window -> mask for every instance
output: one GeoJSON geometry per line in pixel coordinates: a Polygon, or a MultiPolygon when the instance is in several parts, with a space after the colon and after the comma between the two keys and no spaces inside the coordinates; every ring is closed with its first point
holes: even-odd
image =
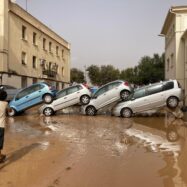
{"type": "Polygon", "coordinates": [[[21,63],[24,65],[26,65],[26,53],[24,52],[22,52],[21,57],[21,63]]]}
{"type": "Polygon", "coordinates": [[[26,36],[26,27],[24,26],[22,26],[22,39],[26,40],[27,39],[26,36]]]}
{"type": "Polygon", "coordinates": [[[33,84],[36,83],[37,83],[37,78],[33,78],[33,84]]]}
{"type": "Polygon", "coordinates": [[[170,63],[169,57],[167,60],[167,71],[169,71],[170,63]]]}
{"type": "Polygon", "coordinates": [[[62,67],[62,76],[64,76],[64,67],[62,67]]]}
{"type": "Polygon", "coordinates": [[[37,35],[34,31],[33,34],[33,44],[36,45],[37,45],[36,40],[37,35]]]}
{"type": "Polygon", "coordinates": [[[56,54],[58,57],[59,53],[58,55],[59,51],[59,47],[57,46],[56,46],[56,54]]]}
{"type": "Polygon", "coordinates": [[[47,39],[43,38],[43,49],[46,50],[46,40],[47,39]]]}
{"type": "Polygon", "coordinates": [[[49,42],[49,52],[52,52],[52,42],[49,42]]]}
{"type": "Polygon", "coordinates": [[[73,86],[75,87],[72,87],[68,89],[67,90],[67,95],[70,94],[71,94],[79,90],[77,86],[73,86]]]}
{"type": "Polygon", "coordinates": [[[102,94],[106,92],[107,90],[107,86],[105,86],[101,88],[93,95],[96,97],[97,97],[102,94]]]}
{"type": "Polygon", "coordinates": [[[28,87],[27,86],[27,77],[21,77],[21,84],[22,88],[28,87]]]}
{"type": "Polygon", "coordinates": [[[63,97],[67,95],[67,90],[63,90],[57,93],[57,98],[59,98],[63,97]]]}
{"type": "Polygon", "coordinates": [[[49,62],[49,70],[52,70],[52,62],[49,62]]]}
{"type": "Polygon", "coordinates": [[[30,87],[30,93],[37,91],[38,91],[44,88],[44,86],[39,84],[35,85],[34,85],[30,87]]]}
{"type": "Polygon", "coordinates": [[[163,84],[163,89],[164,91],[169,90],[174,88],[174,83],[172,82],[167,82],[163,84]]]}
{"type": "Polygon", "coordinates": [[[135,92],[133,96],[134,99],[140,98],[145,96],[145,89],[140,89],[136,91],[135,92]]]}
{"type": "Polygon", "coordinates": [[[37,64],[36,56],[33,56],[32,63],[33,68],[36,68],[36,62],[37,64]]]}
{"type": "Polygon", "coordinates": [[[62,60],[64,57],[64,48],[62,51],[62,60]]]}
{"type": "Polygon", "coordinates": [[[174,56],[175,55],[171,54],[171,68],[173,68],[174,64],[174,56]]]}
{"type": "Polygon", "coordinates": [[[147,91],[148,91],[148,95],[150,95],[158,93],[162,91],[162,84],[157,84],[159,85],[154,85],[148,88],[147,91]]]}
{"type": "Polygon", "coordinates": [[[110,90],[117,87],[122,83],[120,82],[115,82],[108,85],[108,90],[110,90]]]}

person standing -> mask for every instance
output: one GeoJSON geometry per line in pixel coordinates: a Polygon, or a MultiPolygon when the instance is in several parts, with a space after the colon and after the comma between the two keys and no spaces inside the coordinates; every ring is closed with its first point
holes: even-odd
{"type": "Polygon", "coordinates": [[[7,95],[6,91],[5,91],[2,89],[0,89],[0,163],[4,162],[5,158],[6,160],[6,155],[2,154],[3,147],[4,143],[4,137],[5,129],[5,125],[6,113],[8,105],[8,102],[6,101],[7,95]]]}

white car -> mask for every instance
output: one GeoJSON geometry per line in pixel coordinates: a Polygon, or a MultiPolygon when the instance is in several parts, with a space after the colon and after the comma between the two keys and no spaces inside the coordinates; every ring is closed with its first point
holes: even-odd
{"type": "Polygon", "coordinates": [[[56,98],[52,103],[47,105],[43,105],[40,109],[40,112],[44,114],[45,116],[49,116],[53,115],[56,111],[72,106],[76,104],[80,103],[83,105],[85,105],[89,103],[90,101],[91,93],[88,89],[88,88],[81,84],[77,84],[77,85],[72,86],[64,89],[58,92],[57,91],[56,98]]]}
{"type": "Polygon", "coordinates": [[[182,90],[179,84],[176,80],[169,80],[171,81],[167,81],[154,84],[140,88],[134,91],[129,97],[127,101],[118,103],[113,109],[112,112],[113,115],[118,116],[124,117],[128,118],[132,116],[132,114],[145,111],[152,109],[158,108],[166,105],[170,108],[175,108],[177,107],[179,102],[182,98],[182,90]]]}
{"type": "Polygon", "coordinates": [[[87,115],[92,116],[96,115],[97,111],[102,108],[115,102],[121,100],[125,100],[129,96],[131,92],[131,88],[128,82],[119,80],[117,80],[109,83],[103,86],[96,91],[92,97],[89,104],[83,107],[82,108],[82,113],[86,114],[87,115]]]}

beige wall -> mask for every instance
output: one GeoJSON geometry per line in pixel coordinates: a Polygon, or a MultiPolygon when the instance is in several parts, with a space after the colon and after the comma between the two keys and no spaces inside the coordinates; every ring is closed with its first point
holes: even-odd
{"type": "Polygon", "coordinates": [[[175,27],[175,23],[176,25],[175,19],[173,19],[166,35],[165,42],[165,50],[166,48],[165,55],[165,78],[168,79],[175,79],[176,75],[176,70],[175,72],[176,66],[176,44],[175,27]]]}
{"type": "MultiPolygon", "coordinates": [[[[0,55],[0,71],[7,72],[11,72],[15,73],[19,75],[24,75],[30,77],[35,77],[39,79],[47,78],[51,79],[55,81],[70,82],[70,44],[46,26],[24,10],[16,4],[10,3],[8,5],[8,0],[0,0],[0,50],[7,49],[8,55],[8,59],[6,54],[1,52],[0,55]],[[46,77],[43,73],[43,68],[41,64],[41,59],[45,59],[48,66],[50,61],[53,65],[55,62],[58,66],[58,70],[56,78],[46,77]],[[26,52],[26,65],[23,65],[21,61],[21,56],[22,52],[26,52]],[[22,39],[22,26],[26,26],[26,40],[22,39]],[[36,56],[36,68],[32,68],[32,60],[33,56],[36,56]],[[37,33],[36,40],[37,45],[33,44],[33,32],[37,33]],[[43,38],[47,39],[46,40],[46,50],[43,49],[43,38]],[[49,49],[49,42],[53,43],[52,44],[52,49],[50,53],[49,49]],[[56,45],[59,49],[59,55],[56,55],[56,45]],[[9,11],[7,10],[9,5],[9,11]],[[64,51],[62,56],[62,50],[64,51]]],[[[32,82],[28,79],[28,85],[32,82]]]]}

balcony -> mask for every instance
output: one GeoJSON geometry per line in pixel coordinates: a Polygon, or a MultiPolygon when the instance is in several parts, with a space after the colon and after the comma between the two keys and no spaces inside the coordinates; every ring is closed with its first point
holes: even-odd
{"type": "Polygon", "coordinates": [[[57,71],[51,70],[43,70],[43,75],[45,75],[51,78],[55,78],[57,74],[57,71]]]}

